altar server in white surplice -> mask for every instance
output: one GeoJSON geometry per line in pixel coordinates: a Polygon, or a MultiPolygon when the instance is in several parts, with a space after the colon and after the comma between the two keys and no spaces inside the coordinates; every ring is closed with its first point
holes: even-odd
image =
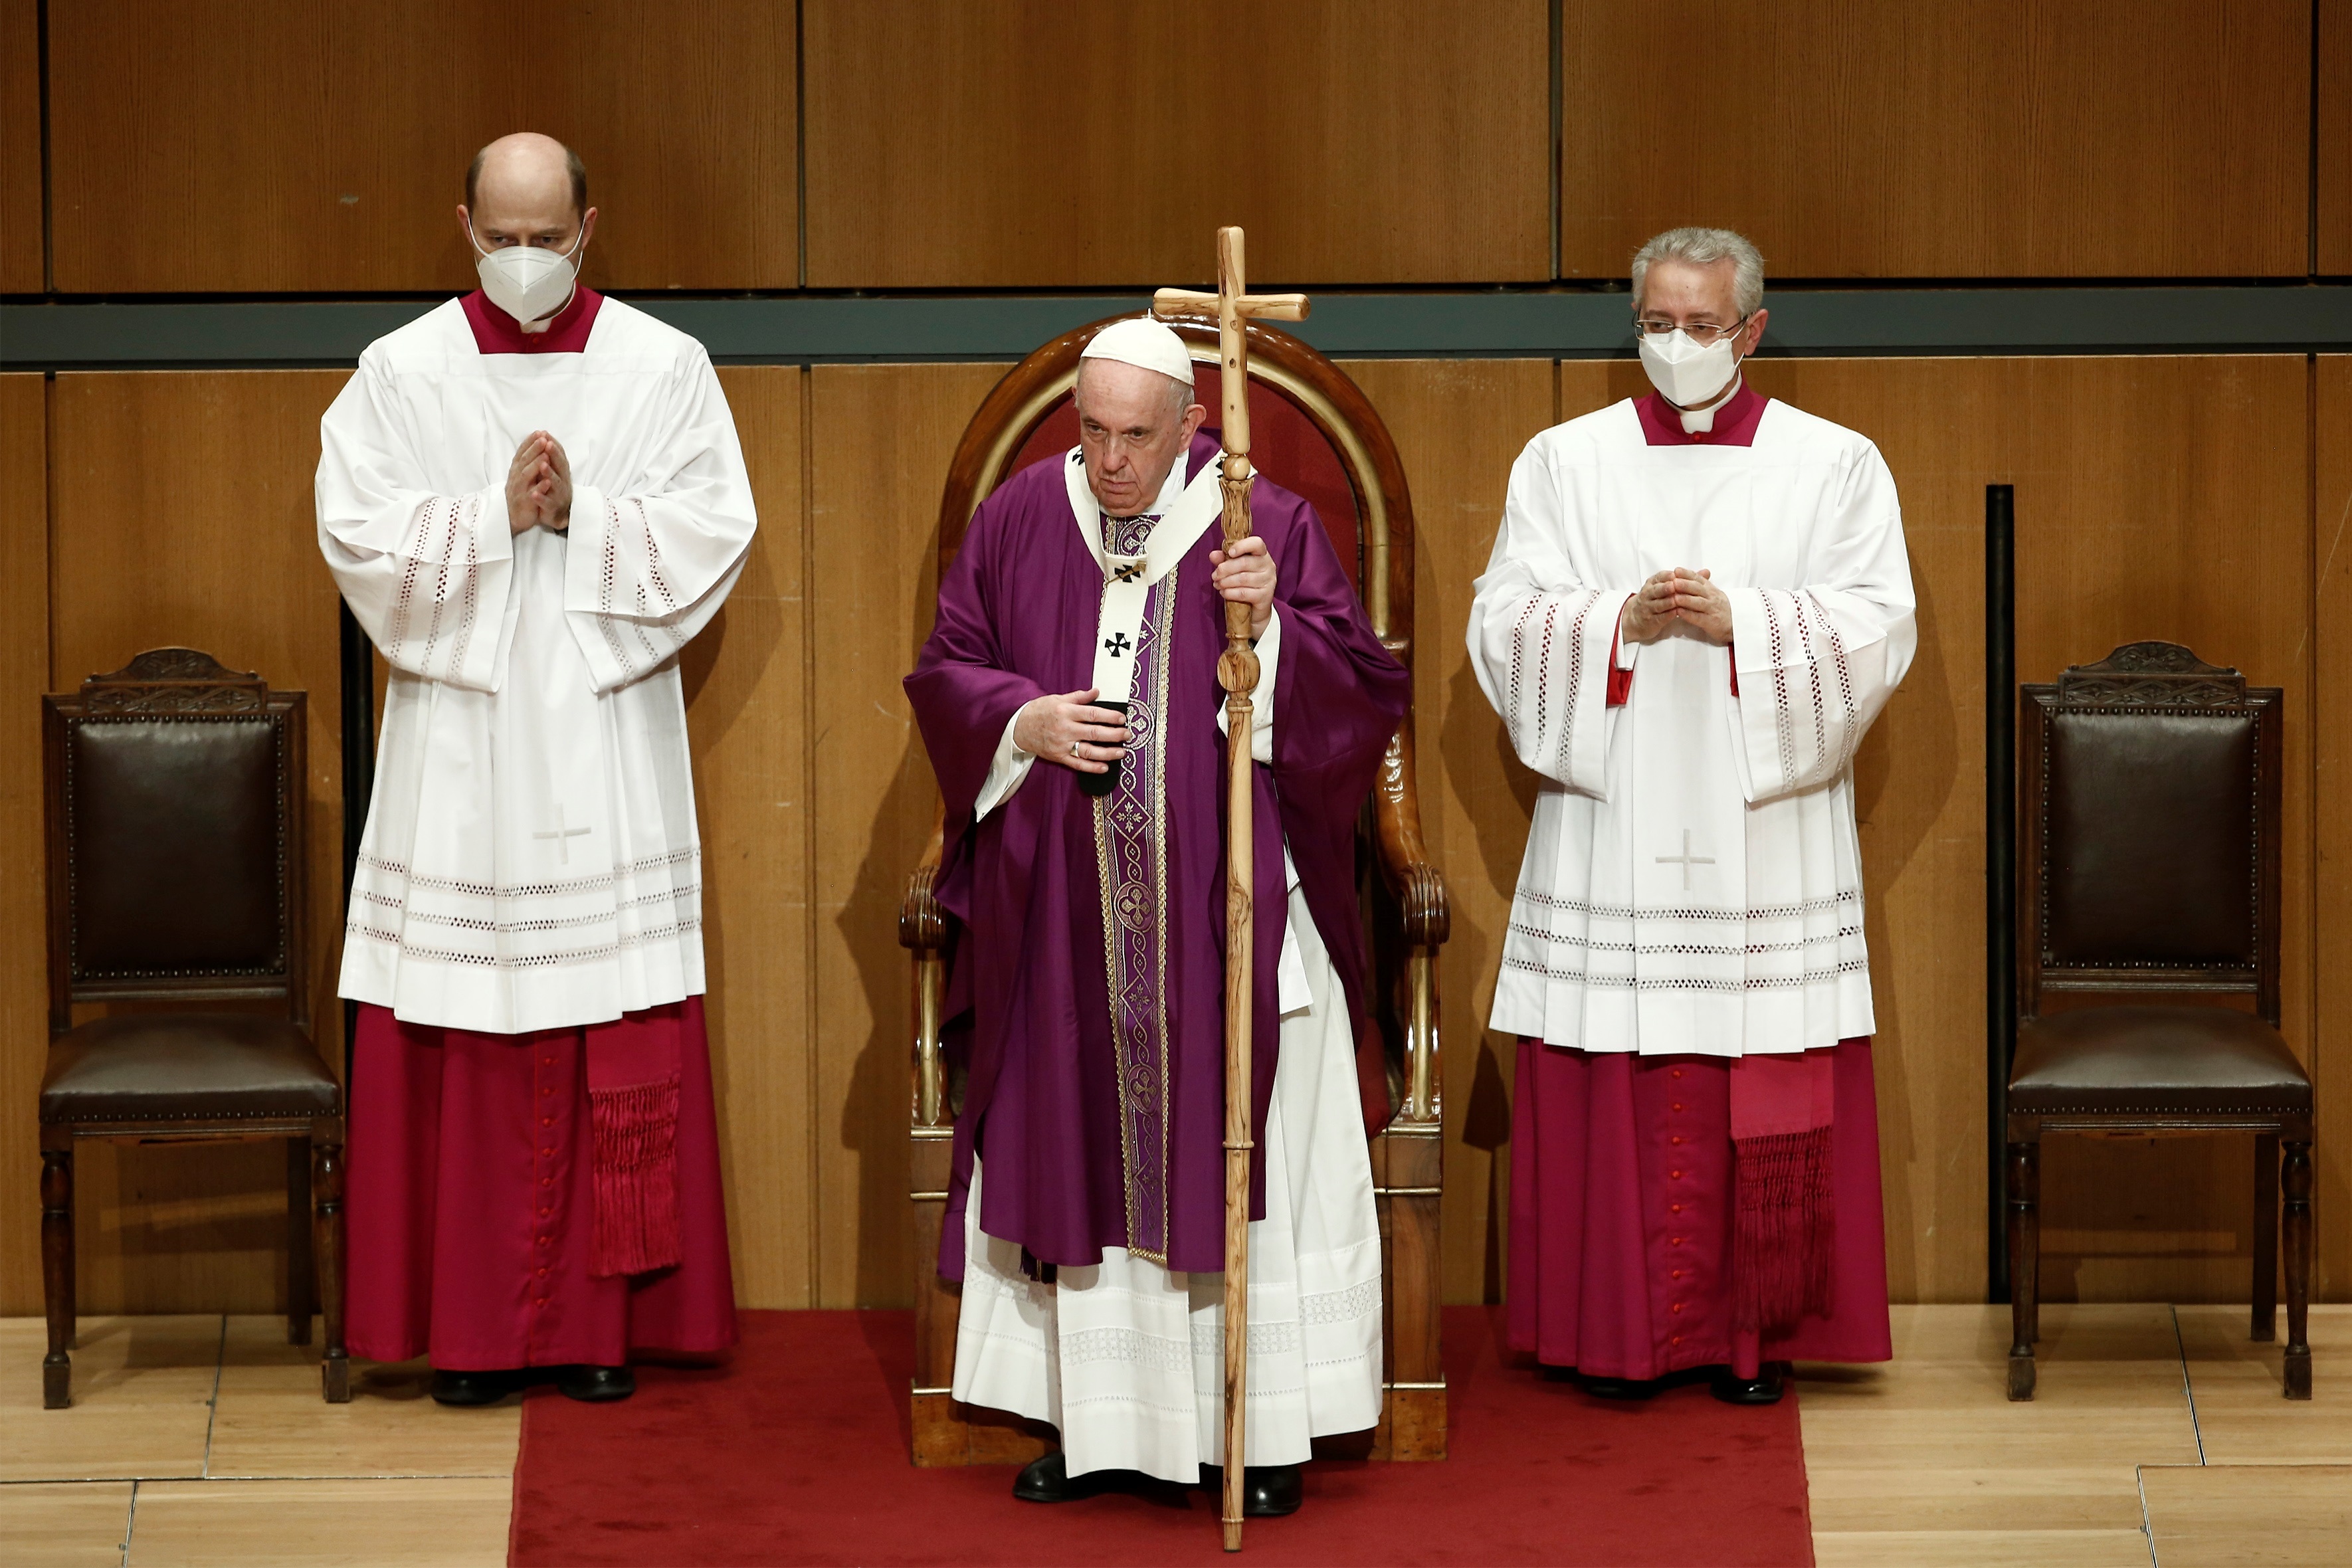
{"type": "Polygon", "coordinates": [[[1868,438],[1756,394],[1739,372],[1765,328],[1760,257],[1728,230],[1676,229],[1645,246],[1631,270],[1643,362],[1656,390],[1542,432],[1517,459],[1488,572],[1477,582],[1467,638],[1477,678],[1539,785],[1495,996],[1491,1026],[1518,1035],[1508,1323],[1512,1344],[1582,1373],[1596,1392],[1638,1397],[1670,1373],[1710,1367],[1717,1396],[1745,1404],[1777,1399],[1784,1360],[1884,1360],[1889,1350],[1869,1038],[1874,1030],[1851,767],[1856,747],[1909,666],[1915,647],[1914,601],[1894,480],[1868,438]]]}
{"type": "Polygon", "coordinates": [[[321,548],[348,605],[392,668],[372,800],[349,909],[340,990],[359,1004],[351,1136],[350,1345],[381,1361],[430,1354],[445,1403],[485,1403],[545,1367],[574,1398],[625,1397],[630,1349],[722,1351],[736,1340],[703,1013],[699,850],[677,653],[710,621],[741,570],[756,519],[729,405],[699,343],[576,280],[595,219],[577,158],[548,138],[518,134],[477,157],[458,216],[484,285],[371,345],[322,422],[317,505],[321,548]]]}

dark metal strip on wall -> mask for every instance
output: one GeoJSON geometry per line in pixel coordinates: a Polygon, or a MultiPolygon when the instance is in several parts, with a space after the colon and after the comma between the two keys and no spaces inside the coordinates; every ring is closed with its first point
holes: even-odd
{"type": "MultiPolygon", "coordinates": [[[[2352,351],[2352,284],[1976,288],[1788,289],[1769,294],[1766,356],[2012,355],[2130,353],[2329,353],[2352,351]]],[[[630,301],[699,339],[719,363],[776,363],[1013,360],[1073,326],[1144,307],[1142,294],[689,298],[657,293],[630,301]]],[[[0,303],[0,371],[350,366],[368,342],[434,308],[434,300],[0,303]]],[[[1319,292],[1299,336],[1337,356],[1609,358],[1632,354],[1628,297],[1621,291],[1531,289],[1472,292],[1319,292]]]]}

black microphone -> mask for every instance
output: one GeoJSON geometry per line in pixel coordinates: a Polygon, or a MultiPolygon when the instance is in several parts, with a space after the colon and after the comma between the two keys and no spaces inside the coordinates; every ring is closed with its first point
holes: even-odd
{"type": "MultiPolygon", "coordinates": [[[[1118,782],[1123,765],[1123,759],[1111,761],[1102,773],[1077,773],[1078,787],[1085,795],[1099,798],[1110,795],[1118,782]]],[[[1090,706],[1115,710],[1124,716],[1130,705],[1126,701],[1097,700],[1090,706]]]]}

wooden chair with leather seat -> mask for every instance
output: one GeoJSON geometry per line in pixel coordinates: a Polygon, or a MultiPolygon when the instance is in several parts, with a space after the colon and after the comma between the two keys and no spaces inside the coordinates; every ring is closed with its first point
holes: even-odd
{"type": "Polygon", "coordinates": [[[2103,662],[2067,668],[2057,684],[2023,687],[2021,758],[2020,1015],[2006,1112],[2013,1332],[2008,1397],[2032,1397],[2038,1333],[2039,1145],[2046,1134],[2147,1135],[2252,1133],[2256,1146],[2252,1339],[2273,1340],[2283,1188],[2288,1331],[2283,1370],[2287,1398],[2312,1396],[2307,1314],[2312,1263],[2312,1079],[2280,1036],[2281,690],[2249,687],[2239,671],[2207,665],[2180,645],[2144,641],[2118,647],[2103,662]],[[2192,994],[2247,998],[2252,1009],[2183,1001],[2192,994]],[[2046,1009],[2074,994],[2101,1005],[2046,1009]]]}
{"type": "Polygon", "coordinates": [[[310,1343],[314,1309],[323,1304],[322,1389],[329,1402],[350,1399],[349,1364],[343,1343],[342,1091],[311,1042],[307,979],[305,693],[276,690],[193,649],[163,648],[138,655],[124,670],[87,679],[77,693],[44,697],[50,1058],[39,1098],[43,1260],[48,1337],[43,1373],[46,1406],[68,1406],[77,1303],[72,1178],[76,1142],[288,1139],[289,1341],[310,1343]],[[157,1011],[154,1005],[248,1004],[275,1003],[273,1011],[157,1011]],[[111,1014],[75,1026],[76,1006],[122,1004],[111,1014]]]}
{"type": "MultiPolygon", "coordinates": [[[[1384,1039],[1389,1120],[1371,1140],[1372,1170],[1383,1245],[1384,1411],[1369,1449],[1370,1458],[1443,1459],[1447,1450],[1446,1391],[1440,1352],[1440,1209],[1443,1145],[1435,957],[1449,931],[1444,880],[1423,847],[1414,781],[1412,718],[1409,711],[1386,754],[1360,833],[1372,1006],[1384,1039]]],[[[1299,340],[1255,320],[1247,324],[1254,467],[1314,504],[1384,647],[1411,668],[1414,536],[1411,499],[1394,442],[1367,397],[1337,365],[1299,340]]],[[[1046,1450],[1043,1435],[1000,1413],[964,1407],[950,1397],[960,1295],[935,1272],[950,1179],[952,1121],[961,1090],[941,1051],[948,925],[931,893],[942,844],[938,828],[901,903],[900,941],[913,953],[913,1078],[910,1178],[917,1316],[911,1448],[917,1465],[1024,1463],[1046,1450]]],[[[1013,472],[1076,445],[1078,425],[1072,395],[1082,349],[1108,320],[1067,333],[1031,353],[992,391],[968,426],[951,463],[940,513],[940,570],[943,579],[977,505],[1013,472]]],[[[1213,411],[1220,406],[1217,321],[1208,315],[1169,320],[1193,358],[1199,400],[1213,411]]]]}

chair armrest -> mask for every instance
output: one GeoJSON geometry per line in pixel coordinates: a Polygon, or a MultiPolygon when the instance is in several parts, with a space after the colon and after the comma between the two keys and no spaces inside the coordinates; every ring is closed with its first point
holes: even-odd
{"type": "Polygon", "coordinates": [[[940,952],[946,942],[945,919],[934,897],[935,882],[941,866],[943,848],[943,806],[925,849],[908,879],[898,917],[898,938],[901,945],[919,954],[940,952]]]}
{"type": "Polygon", "coordinates": [[[943,1021],[946,919],[933,894],[943,855],[944,810],[941,806],[924,853],[909,876],[898,918],[898,940],[912,954],[911,1124],[917,1129],[940,1128],[948,1122],[947,1089],[940,1038],[943,1021]]]}
{"type": "Polygon", "coordinates": [[[1450,934],[1450,908],[1443,873],[1429,858],[1423,840],[1414,779],[1412,731],[1409,715],[1387,747],[1374,787],[1374,817],[1377,855],[1385,882],[1399,901],[1408,952],[1405,983],[1406,1096],[1398,1121],[1433,1123],[1442,1120],[1436,952],[1450,934]]]}

